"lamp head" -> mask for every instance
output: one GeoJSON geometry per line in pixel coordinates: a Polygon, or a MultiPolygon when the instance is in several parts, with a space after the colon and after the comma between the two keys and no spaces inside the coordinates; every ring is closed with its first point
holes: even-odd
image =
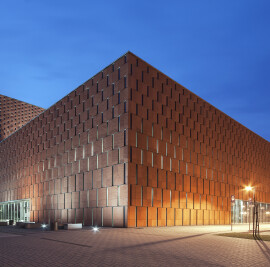
{"type": "Polygon", "coordinates": [[[250,186],[246,186],[245,189],[247,191],[252,191],[254,189],[250,186]]]}

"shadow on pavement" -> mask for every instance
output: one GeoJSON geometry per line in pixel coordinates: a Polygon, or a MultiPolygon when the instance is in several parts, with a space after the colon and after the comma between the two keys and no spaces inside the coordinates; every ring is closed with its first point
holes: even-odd
{"type": "Polygon", "coordinates": [[[256,243],[265,257],[268,261],[270,264],[270,250],[269,248],[261,238],[260,236],[255,236],[254,238],[256,242],[256,243]]]}
{"type": "MultiPolygon", "coordinates": [[[[171,242],[175,241],[188,239],[197,237],[207,235],[210,233],[202,233],[204,234],[200,234],[194,235],[181,237],[169,239],[159,241],[151,242],[140,244],[128,246],[121,247],[117,247],[112,249],[107,249],[110,250],[119,250],[120,248],[123,249],[137,248],[138,247],[150,246],[158,244],[171,242]]],[[[212,232],[211,233],[212,235],[212,232]]]]}
{"type": "Polygon", "coordinates": [[[74,245],[83,247],[92,248],[92,246],[81,244],[69,242],[59,240],[47,238],[40,238],[44,240],[56,242],[63,243],[71,245],[74,245]]]}

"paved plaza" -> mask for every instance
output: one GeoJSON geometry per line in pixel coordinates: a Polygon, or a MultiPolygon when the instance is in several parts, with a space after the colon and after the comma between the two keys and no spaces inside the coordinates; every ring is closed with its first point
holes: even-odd
{"type": "MultiPolygon", "coordinates": [[[[130,228],[126,229],[116,228],[100,228],[99,232],[94,232],[91,227],[86,227],[81,230],[70,230],[48,231],[19,229],[15,227],[0,226],[0,266],[270,266],[270,242],[226,237],[215,235],[219,233],[231,232],[230,226],[192,226],[152,228],[130,228]]],[[[247,231],[248,225],[234,226],[233,231],[247,231]]],[[[270,228],[270,225],[262,225],[261,229],[265,235],[270,228]]]]}

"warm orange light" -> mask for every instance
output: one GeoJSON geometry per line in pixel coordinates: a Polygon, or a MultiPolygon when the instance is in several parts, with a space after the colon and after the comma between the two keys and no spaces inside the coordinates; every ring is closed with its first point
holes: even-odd
{"type": "Polygon", "coordinates": [[[247,191],[252,191],[254,189],[250,186],[246,186],[245,189],[247,191]]]}

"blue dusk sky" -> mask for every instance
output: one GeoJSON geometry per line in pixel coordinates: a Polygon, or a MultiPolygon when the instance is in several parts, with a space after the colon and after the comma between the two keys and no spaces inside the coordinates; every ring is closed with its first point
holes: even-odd
{"type": "Polygon", "coordinates": [[[270,0],[201,0],[155,1],[127,0],[123,1],[57,0],[8,0],[0,2],[0,93],[44,108],[48,108],[126,52],[132,52],[196,94],[265,139],[270,141],[270,0]]]}

